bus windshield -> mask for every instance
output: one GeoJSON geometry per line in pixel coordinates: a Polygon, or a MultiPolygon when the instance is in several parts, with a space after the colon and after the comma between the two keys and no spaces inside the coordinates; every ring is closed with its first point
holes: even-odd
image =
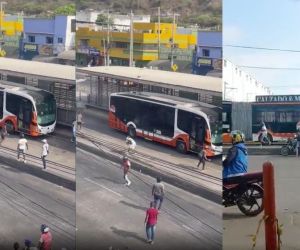
{"type": "Polygon", "coordinates": [[[217,145],[221,145],[222,143],[222,123],[221,123],[218,121],[212,121],[210,120],[211,135],[212,143],[212,144],[217,145]]]}
{"type": "Polygon", "coordinates": [[[50,125],[54,123],[56,119],[56,102],[53,95],[49,94],[47,94],[40,98],[36,99],[37,117],[37,121],[40,126],[46,126],[50,125]]]}

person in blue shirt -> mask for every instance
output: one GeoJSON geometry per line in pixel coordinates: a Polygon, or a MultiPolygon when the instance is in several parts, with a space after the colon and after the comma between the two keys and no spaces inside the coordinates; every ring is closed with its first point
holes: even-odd
{"type": "Polygon", "coordinates": [[[226,158],[223,162],[223,179],[229,178],[230,177],[239,176],[244,174],[247,173],[248,165],[248,156],[246,147],[244,142],[245,138],[243,133],[241,131],[237,130],[231,132],[232,142],[232,146],[229,150],[226,158]]]}

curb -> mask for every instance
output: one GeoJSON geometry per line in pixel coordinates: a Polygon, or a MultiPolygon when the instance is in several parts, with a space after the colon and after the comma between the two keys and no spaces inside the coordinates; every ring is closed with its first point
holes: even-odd
{"type": "MultiPolygon", "coordinates": [[[[131,168],[136,171],[141,172],[150,176],[156,178],[158,175],[162,177],[163,181],[177,187],[201,197],[216,203],[221,204],[221,193],[218,193],[202,186],[191,183],[186,182],[179,178],[174,176],[170,176],[166,174],[142,165],[133,161],[131,168]]],[[[77,147],[85,151],[87,151],[96,155],[107,159],[114,162],[119,163],[121,162],[120,158],[111,154],[107,154],[93,147],[77,141],[77,147]]]]}
{"type": "Polygon", "coordinates": [[[38,167],[34,164],[28,163],[21,165],[20,162],[15,159],[1,155],[0,158],[0,163],[5,163],[11,167],[27,173],[32,175],[50,182],[63,187],[70,190],[75,191],[76,189],[76,182],[54,174],[46,171],[43,171],[42,168],[38,167]]]}

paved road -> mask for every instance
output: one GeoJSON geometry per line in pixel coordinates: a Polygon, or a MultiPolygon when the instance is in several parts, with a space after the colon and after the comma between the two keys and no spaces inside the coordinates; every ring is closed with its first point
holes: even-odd
{"type": "Polygon", "coordinates": [[[197,249],[221,249],[222,233],[222,206],[191,194],[169,185],[166,185],[167,193],[159,219],[157,229],[157,237],[153,246],[149,245],[145,242],[145,235],[143,223],[146,210],[151,199],[151,189],[154,179],[150,177],[134,171],[129,175],[133,183],[129,188],[124,186],[124,181],[122,177],[122,171],[119,165],[84,151],[77,149],[76,159],[77,183],[76,212],[77,210],[77,244],[78,250],[89,244],[89,250],[98,249],[107,249],[111,246],[115,248],[124,249],[197,249]]]}
{"type": "Polygon", "coordinates": [[[23,164],[11,159],[0,156],[0,210],[2,214],[0,216],[0,249],[12,249],[12,244],[16,241],[22,244],[25,239],[29,239],[36,243],[38,242],[40,231],[40,225],[44,223],[49,226],[54,238],[54,249],[60,249],[65,246],[68,250],[75,249],[75,192],[57,185],[44,178],[40,178],[22,169],[23,164]]]}
{"type": "MultiPolygon", "coordinates": [[[[107,112],[93,109],[83,109],[83,115],[84,127],[94,132],[94,136],[102,135],[110,138],[113,142],[118,143],[125,146],[125,142],[126,134],[110,128],[108,125],[108,116],[107,112]]],[[[157,157],[161,157],[161,159],[169,160],[175,163],[192,166],[196,166],[198,162],[197,155],[192,153],[184,155],[179,153],[173,148],[139,138],[136,138],[137,146],[136,150],[147,154],[151,153],[155,151],[157,157]]],[[[217,176],[221,178],[221,163],[220,158],[218,158],[206,163],[207,169],[207,173],[217,176]]]]}
{"type": "MultiPolygon", "coordinates": [[[[292,250],[300,249],[300,197],[299,193],[300,175],[300,158],[297,159],[295,156],[284,157],[280,156],[249,156],[250,166],[249,171],[258,171],[262,170],[262,164],[266,161],[271,160],[275,166],[276,199],[277,203],[277,215],[280,223],[284,223],[282,239],[282,250],[292,250]]],[[[255,218],[248,218],[242,215],[236,207],[231,207],[229,208],[224,208],[223,213],[224,222],[223,247],[224,250],[247,250],[252,248],[251,234],[254,234],[257,228],[259,219],[262,218],[263,213],[255,218]]],[[[257,247],[254,249],[264,249],[264,226],[262,226],[261,231],[258,237],[257,247]]]]}

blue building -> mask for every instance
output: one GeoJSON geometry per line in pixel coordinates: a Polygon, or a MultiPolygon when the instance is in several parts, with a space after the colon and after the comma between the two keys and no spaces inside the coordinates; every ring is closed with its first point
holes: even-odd
{"type": "Polygon", "coordinates": [[[222,31],[198,31],[197,38],[197,47],[195,53],[193,57],[193,73],[195,74],[204,75],[211,74],[212,71],[214,71],[215,76],[222,77],[221,71],[222,67],[222,31]]]}
{"type": "Polygon", "coordinates": [[[55,56],[64,51],[74,49],[75,45],[75,16],[56,16],[53,18],[24,18],[24,32],[21,47],[22,45],[20,56],[25,59],[31,60],[34,56],[38,55],[45,56],[55,56]]]}

